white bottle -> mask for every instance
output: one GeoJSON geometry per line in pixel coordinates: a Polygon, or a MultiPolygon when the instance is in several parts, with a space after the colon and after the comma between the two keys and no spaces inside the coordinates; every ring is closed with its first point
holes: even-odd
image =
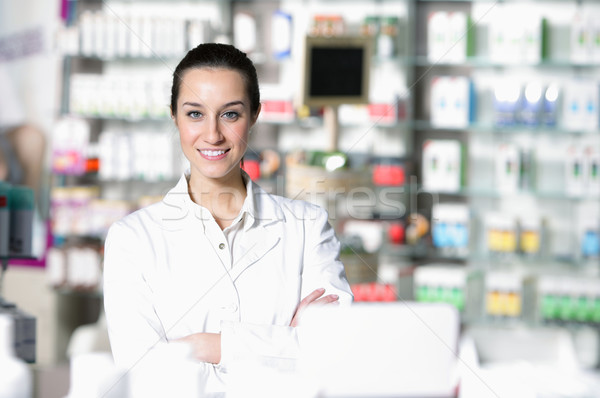
{"type": "Polygon", "coordinates": [[[9,315],[0,313],[0,372],[1,376],[0,389],[0,398],[28,398],[32,397],[32,379],[30,371],[27,365],[20,359],[15,356],[13,345],[14,338],[13,337],[14,332],[13,321],[9,315]]]}

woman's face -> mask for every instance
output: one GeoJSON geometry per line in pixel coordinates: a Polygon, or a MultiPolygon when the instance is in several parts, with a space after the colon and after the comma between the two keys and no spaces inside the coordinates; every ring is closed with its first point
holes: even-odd
{"type": "Polygon", "coordinates": [[[258,114],[253,115],[250,106],[250,100],[247,95],[245,83],[240,73],[234,70],[201,68],[187,70],[183,75],[177,100],[177,113],[174,118],[179,131],[182,149],[191,166],[191,178],[197,180],[226,180],[233,177],[239,177],[239,164],[246,150],[249,130],[255,122],[258,114]]]}

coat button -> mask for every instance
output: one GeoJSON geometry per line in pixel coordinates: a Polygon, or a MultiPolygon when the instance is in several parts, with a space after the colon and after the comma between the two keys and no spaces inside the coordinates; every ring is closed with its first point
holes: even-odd
{"type": "Polygon", "coordinates": [[[220,243],[219,245],[219,249],[223,250],[225,248],[225,244],[224,243],[220,243]]]}

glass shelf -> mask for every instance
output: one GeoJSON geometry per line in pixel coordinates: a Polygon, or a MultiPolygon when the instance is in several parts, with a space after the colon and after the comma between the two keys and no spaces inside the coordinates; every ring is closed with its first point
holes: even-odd
{"type": "Polygon", "coordinates": [[[446,61],[433,62],[426,56],[416,56],[418,57],[409,58],[402,62],[413,64],[419,67],[456,67],[479,68],[600,68],[600,63],[590,62],[588,63],[574,62],[568,59],[543,59],[538,62],[526,62],[516,63],[500,62],[494,61],[486,57],[468,57],[462,62],[444,62],[446,61]]]}
{"type": "Polygon", "coordinates": [[[547,192],[531,190],[520,190],[513,192],[504,192],[496,190],[464,187],[457,191],[438,191],[424,188],[421,185],[418,189],[418,193],[423,194],[428,193],[433,195],[444,196],[470,197],[479,198],[500,199],[530,197],[538,199],[547,200],[573,201],[580,202],[596,200],[600,200],[600,198],[595,196],[574,196],[561,192],[547,192]]]}
{"type": "Polygon", "coordinates": [[[171,117],[155,117],[145,116],[133,117],[112,115],[94,114],[77,113],[69,112],[64,115],[66,116],[100,120],[105,121],[116,121],[132,123],[149,122],[172,122],[171,117]]]}
{"type": "Polygon", "coordinates": [[[77,59],[93,61],[106,62],[150,62],[148,61],[157,62],[178,62],[186,55],[183,53],[179,55],[168,55],[170,56],[156,55],[152,54],[148,56],[121,56],[117,55],[113,56],[88,55],[80,54],[63,54],[63,57],[68,60],[71,59],[77,59]]]}
{"type": "Polygon", "coordinates": [[[529,134],[568,135],[598,135],[600,130],[591,131],[571,130],[566,129],[555,126],[531,126],[525,125],[503,126],[498,126],[491,123],[472,123],[464,127],[442,127],[433,125],[431,122],[424,120],[416,120],[409,124],[416,130],[424,131],[425,130],[462,132],[508,134],[514,134],[525,133],[529,134]]]}

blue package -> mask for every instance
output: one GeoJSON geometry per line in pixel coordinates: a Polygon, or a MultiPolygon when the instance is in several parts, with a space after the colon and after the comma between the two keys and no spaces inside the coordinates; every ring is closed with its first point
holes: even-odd
{"type": "Polygon", "coordinates": [[[550,84],[546,89],[544,96],[543,103],[542,113],[541,117],[543,125],[550,127],[555,127],[557,123],[558,106],[559,94],[559,87],[555,84],[550,84]]]}
{"type": "Polygon", "coordinates": [[[509,83],[508,84],[496,87],[494,94],[494,102],[495,122],[496,126],[503,127],[508,127],[513,126],[516,124],[519,107],[521,100],[521,91],[519,87],[509,83]]]}
{"type": "Polygon", "coordinates": [[[448,247],[450,245],[447,228],[447,224],[444,222],[438,222],[433,225],[432,236],[434,246],[440,248],[448,247]]]}
{"type": "Polygon", "coordinates": [[[597,231],[591,230],[585,231],[582,241],[582,253],[584,257],[596,257],[600,255],[600,236],[597,231]]]}
{"type": "Polygon", "coordinates": [[[535,82],[533,82],[526,85],[524,98],[521,103],[520,122],[527,126],[538,126],[539,124],[540,111],[542,106],[542,89],[541,85],[535,82]]]}
{"type": "Polygon", "coordinates": [[[453,226],[452,231],[452,246],[458,248],[464,248],[468,246],[468,241],[469,237],[467,225],[460,223],[458,223],[453,226]]]}

